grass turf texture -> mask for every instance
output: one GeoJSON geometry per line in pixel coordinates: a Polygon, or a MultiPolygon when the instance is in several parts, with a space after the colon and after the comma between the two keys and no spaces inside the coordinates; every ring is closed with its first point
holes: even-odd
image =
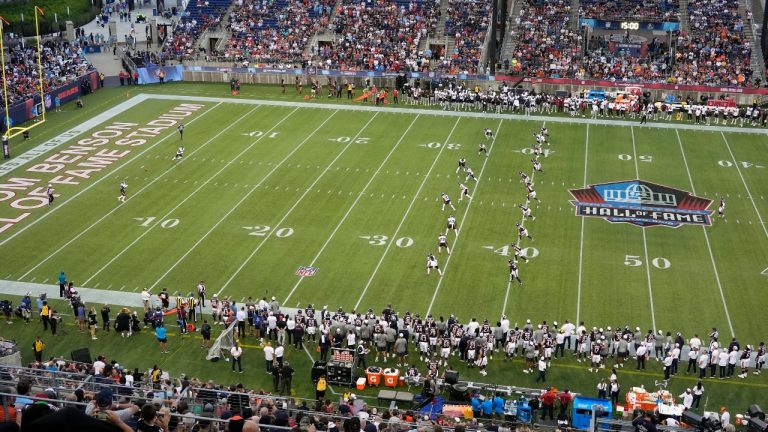
{"type": "MultiPolygon", "coordinates": [[[[175,164],[171,160],[180,139],[171,128],[81,187],[58,187],[61,196],[48,216],[36,223],[46,208],[0,237],[1,242],[27,224],[36,224],[0,246],[4,261],[0,278],[51,283],[62,268],[79,285],[135,291],[146,286],[188,293],[202,277],[211,291],[235,297],[274,295],[291,306],[307,304],[379,309],[390,302],[397,310],[493,320],[505,311],[514,321],[582,319],[590,326],[625,325],[683,331],[687,338],[716,326],[727,341],[732,327],[741,342],[755,344],[764,336],[760,322],[767,257],[765,228],[760,219],[768,210],[765,198],[765,136],[553,123],[548,123],[552,153],[534,180],[542,205],[532,207],[537,221],[525,223],[535,241],[522,241],[536,257],[520,267],[524,286],[508,285],[503,246],[514,240],[524,191],[516,172],[530,172],[530,156],[520,151],[529,147],[539,122],[405,114],[207,103],[185,130],[186,159],[175,164]],[[641,228],[574,216],[568,190],[588,184],[639,178],[713,198],[727,198],[727,219],[714,221],[713,227],[641,228]],[[425,253],[436,250],[436,238],[450,212],[458,218],[460,236],[449,235],[453,256],[438,255],[445,278],[424,274],[425,253]],[[474,202],[459,201],[456,161],[463,154],[481,182],[469,181],[474,202]],[[488,160],[475,153],[485,126],[496,130],[488,160]],[[116,210],[119,181],[127,180],[129,201],[116,210]],[[439,192],[451,195],[457,211],[440,211],[439,192]],[[301,279],[294,274],[299,266],[319,266],[317,275],[301,279]],[[93,185],[70,203],[62,202],[93,185]]],[[[155,358],[173,372],[185,372],[229,382],[228,364],[212,366],[201,360],[196,341],[172,336],[175,355],[146,357],[156,349],[153,337],[143,335],[126,351],[123,340],[110,335],[92,343],[92,352],[109,354],[127,365],[149,367],[155,358]]],[[[47,125],[33,129],[33,140],[13,149],[17,154],[126,99],[134,87],[104,90],[84,99],[87,108],[49,114],[47,125]]],[[[724,402],[742,409],[758,400],[766,385],[764,378],[751,376],[747,381],[705,381],[711,409],[724,402]]],[[[581,363],[554,362],[550,382],[592,395],[598,374],[587,373],[581,363]]],[[[532,386],[534,377],[520,373],[520,364],[506,365],[496,356],[485,379],[461,368],[463,379],[532,386]]],[[[153,99],[112,119],[143,124],[178,104],[172,101],[153,99]]],[[[223,85],[183,85],[142,87],[140,91],[212,96],[226,93],[223,85]]],[[[247,347],[245,383],[270,388],[271,378],[261,372],[261,352],[247,347]]],[[[49,354],[63,354],[91,341],[72,330],[66,337],[47,338],[49,354]]],[[[648,372],[619,371],[623,389],[642,382],[649,388],[662,373],[653,361],[648,372]]],[[[245,87],[239,98],[252,96],[301,101],[290,88],[285,96],[276,87],[245,87]]],[[[3,333],[26,344],[36,332],[18,323],[3,333]]],[[[679,394],[696,381],[682,375],[672,380],[671,389],[679,394]]],[[[309,369],[308,355],[299,352],[289,357],[299,371],[309,369]]],[[[294,383],[299,394],[312,394],[300,371],[294,383]]],[[[11,216],[10,208],[3,206],[0,217],[11,216]]]]}

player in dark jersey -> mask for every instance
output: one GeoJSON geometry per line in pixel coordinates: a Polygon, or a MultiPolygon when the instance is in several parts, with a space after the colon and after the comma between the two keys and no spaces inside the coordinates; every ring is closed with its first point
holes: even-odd
{"type": "Polygon", "coordinates": [[[518,263],[514,260],[510,259],[508,262],[509,274],[509,281],[512,282],[513,280],[517,280],[522,287],[523,283],[522,281],[519,277],[519,272],[517,264],[518,263]]]}
{"type": "Polygon", "coordinates": [[[466,170],[466,160],[464,157],[460,157],[458,161],[458,165],[456,171],[457,174],[460,170],[466,170]]]}
{"type": "Polygon", "coordinates": [[[180,139],[181,141],[183,138],[183,134],[185,127],[183,123],[180,123],[177,127],[178,133],[179,131],[180,139]]]}
{"type": "Polygon", "coordinates": [[[448,206],[455,211],[456,210],[454,206],[452,205],[451,200],[447,194],[443,192],[442,194],[441,192],[441,197],[443,201],[441,211],[444,211],[445,207],[448,206]]]}
{"type": "Polygon", "coordinates": [[[118,200],[122,203],[124,203],[126,198],[126,189],[128,185],[125,181],[124,181],[120,183],[120,196],[118,196],[118,200]]]}

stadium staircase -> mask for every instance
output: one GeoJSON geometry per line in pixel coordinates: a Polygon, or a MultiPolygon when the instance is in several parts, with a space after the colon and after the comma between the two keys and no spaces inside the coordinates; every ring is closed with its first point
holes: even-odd
{"type": "Polygon", "coordinates": [[[571,0],[571,12],[570,27],[572,31],[579,31],[579,20],[580,0],[571,0]]]}
{"type": "MultiPolygon", "coordinates": [[[[739,0],[738,5],[739,13],[744,23],[744,31],[745,37],[752,47],[751,62],[750,66],[753,72],[753,78],[760,78],[761,82],[765,83],[765,63],[760,46],[760,41],[758,37],[758,33],[754,27],[756,27],[747,23],[747,0],[739,0]]],[[[753,22],[755,17],[753,13],[753,22]]]]}
{"type": "Polygon", "coordinates": [[[519,27],[517,23],[517,19],[520,15],[524,0],[511,0],[510,12],[507,19],[506,34],[503,35],[502,45],[500,50],[499,59],[499,63],[503,66],[499,69],[503,70],[504,60],[509,59],[510,66],[512,60],[517,40],[518,39],[512,35],[518,33],[519,27]]]}
{"type": "Polygon", "coordinates": [[[679,9],[681,30],[687,33],[690,33],[690,23],[689,19],[688,10],[689,0],[679,0],[679,9]]]}

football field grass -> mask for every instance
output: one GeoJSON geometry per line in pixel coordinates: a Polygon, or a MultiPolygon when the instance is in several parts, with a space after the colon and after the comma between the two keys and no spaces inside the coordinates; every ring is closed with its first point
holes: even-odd
{"type": "Polygon", "coordinates": [[[543,120],[518,117],[464,116],[434,111],[350,110],[348,105],[322,107],[212,98],[181,100],[149,98],[0,178],[2,220],[29,215],[0,234],[0,279],[53,284],[62,269],[77,286],[126,292],[166,289],[186,295],[204,278],[209,291],[238,300],[274,295],[282,304],[378,311],[390,302],[397,311],[496,321],[505,313],[513,322],[583,320],[587,326],[622,326],[705,335],[716,326],[722,337],[756,345],[763,337],[768,266],[767,135],[699,130],[546,121],[550,137],[542,172],[532,176],[541,204],[530,203],[536,219],[523,222],[534,240],[522,239],[521,245],[530,262],[519,264],[523,285],[509,282],[507,266],[526,194],[518,172],[532,173],[530,148],[543,120]],[[570,189],[639,179],[714,200],[709,210],[716,210],[720,197],[726,199],[725,219],[712,215],[712,226],[646,227],[576,216],[570,189]],[[174,126],[149,132],[146,125],[183,104],[202,105],[183,120],[186,125],[182,141],[174,126]],[[9,204],[58,177],[54,205],[28,209],[15,208],[9,204]],[[122,153],[72,185],[60,182],[96,151],[122,153]],[[447,234],[451,253],[438,253],[437,238],[451,213],[458,219],[459,235],[447,234]],[[95,150],[73,150],[76,141],[118,130],[95,150]],[[458,157],[466,157],[478,180],[468,180],[457,169],[458,157]],[[426,255],[434,252],[444,275],[426,274],[426,255]],[[137,146],[116,143],[133,132],[147,141],[137,146]],[[122,204],[117,200],[120,181],[128,182],[128,200],[122,204]],[[451,196],[455,209],[441,210],[441,191],[451,196]],[[461,182],[469,186],[472,199],[458,200],[461,182]],[[186,147],[183,160],[172,160],[180,144],[186,147]],[[477,155],[479,142],[487,143],[489,156],[477,155]],[[494,130],[494,139],[484,139],[483,128],[494,130]],[[300,268],[312,268],[299,277],[300,268]]]}

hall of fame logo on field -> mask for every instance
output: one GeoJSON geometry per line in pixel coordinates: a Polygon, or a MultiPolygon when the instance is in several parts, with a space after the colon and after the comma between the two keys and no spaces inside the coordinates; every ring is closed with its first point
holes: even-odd
{"type": "Polygon", "coordinates": [[[575,199],[571,202],[575,207],[576,216],[602,218],[614,223],[628,223],[643,227],[659,226],[678,227],[685,224],[710,226],[712,210],[708,210],[713,200],[694,196],[689,192],[640,180],[595,184],[583,189],[574,189],[568,190],[575,199]]]}

